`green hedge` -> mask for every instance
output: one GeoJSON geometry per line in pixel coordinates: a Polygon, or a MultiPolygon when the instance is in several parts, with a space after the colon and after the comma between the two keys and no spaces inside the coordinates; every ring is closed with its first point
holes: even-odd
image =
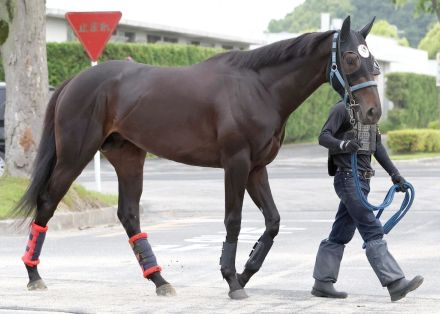
{"type": "MultiPolygon", "coordinates": [[[[194,45],[158,44],[143,44],[109,43],[106,47],[100,60],[102,62],[108,60],[124,60],[129,56],[138,62],[159,66],[184,66],[194,64],[200,62],[221,51],[217,49],[193,46],[194,45]]],[[[289,119],[286,128],[286,142],[316,140],[330,109],[338,101],[338,96],[327,83],[319,89],[302,104],[299,109],[294,112],[289,119]]],[[[55,86],[59,85],[60,83],[90,66],[90,62],[81,45],[75,41],[70,43],[48,43],[47,48],[49,79],[50,85],[55,86]]],[[[4,81],[4,76],[0,63],[0,81],[4,81]]]]}
{"type": "MultiPolygon", "coordinates": [[[[114,43],[108,43],[99,62],[110,60],[124,60],[129,56],[138,62],[148,64],[160,66],[182,66],[194,64],[204,60],[213,55],[222,51],[219,49],[201,47],[190,45],[162,44],[114,43]]],[[[78,73],[84,69],[90,67],[90,61],[79,42],[70,42],[68,43],[47,43],[47,53],[49,77],[49,84],[53,86],[57,86],[66,79],[78,73]]],[[[0,61],[0,81],[4,81],[4,73],[0,61]]]]}
{"type": "Polygon", "coordinates": [[[440,122],[439,120],[435,120],[428,123],[428,128],[431,129],[439,129],[440,127],[440,122]]]}
{"type": "Polygon", "coordinates": [[[437,91],[435,84],[435,77],[431,76],[411,73],[390,73],[386,75],[387,82],[386,93],[386,97],[393,102],[394,108],[388,112],[388,117],[385,123],[387,129],[420,128],[426,128],[433,118],[439,116],[438,109],[437,91]]]}
{"type": "Polygon", "coordinates": [[[316,140],[321,130],[323,125],[327,119],[330,110],[337,102],[340,98],[338,94],[333,90],[329,84],[324,84],[316,91],[295,111],[291,115],[286,126],[286,133],[285,142],[292,142],[316,140]]]}
{"type": "Polygon", "coordinates": [[[392,131],[388,132],[388,138],[387,143],[390,149],[395,153],[410,153],[433,152],[440,152],[440,130],[424,129],[408,129],[406,130],[400,130],[392,131]]]}
{"type": "MultiPolygon", "coordinates": [[[[158,66],[185,66],[200,62],[215,54],[222,50],[212,48],[198,47],[192,45],[154,44],[143,44],[109,43],[106,47],[100,60],[102,62],[109,60],[124,60],[129,56],[138,62],[158,66]]],[[[49,79],[51,85],[56,86],[66,79],[78,73],[82,70],[90,66],[90,62],[83,49],[79,43],[49,43],[47,46],[49,79]]]]}

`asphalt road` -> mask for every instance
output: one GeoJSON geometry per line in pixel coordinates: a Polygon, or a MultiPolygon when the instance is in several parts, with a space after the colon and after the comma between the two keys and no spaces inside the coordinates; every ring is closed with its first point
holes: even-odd
{"type": "MultiPolygon", "coordinates": [[[[327,236],[339,201],[333,191],[331,178],[326,175],[326,151],[316,145],[295,145],[284,148],[269,169],[269,173],[273,194],[282,218],[280,233],[260,272],[249,282],[247,289],[249,298],[241,301],[230,300],[227,296],[227,283],[222,280],[218,265],[222,242],[225,235],[223,224],[223,175],[222,170],[192,167],[158,159],[146,161],[142,221],[143,230],[149,233],[153,248],[163,269],[164,277],[176,287],[178,296],[173,298],[156,297],[153,283],[143,280],[139,267],[127,242],[127,237],[120,225],[102,226],[83,230],[49,231],[41,257],[40,272],[49,287],[48,291],[30,292],[26,291],[27,276],[20,259],[26,243],[25,237],[13,235],[0,237],[0,312],[95,313],[113,312],[118,313],[257,313],[440,313],[440,287],[437,281],[440,277],[440,214],[438,205],[440,186],[440,159],[397,162],[400,171],[417,189],[416,201],[410,212],[386,238],[390,249],[409,278],[419,273],[425,277],[424,285],[401,301],[392,303],[367,262],[358,233],[346,249],[337,286],[350,294],[347,300],[331,300],[312,297],[310,292],[315,254],[320,241],[327,236]]],[[[237,258],[237,269],[241,270],[254,243],[265,229],[262,215],[246,195],[243,212],[243,219],[237,258]]],[[[384,172],[378,169],[377,177],[372,180],[371,203],[380,203],[391,183],[384,172]]],[[[103,163],[103,190],[116,193],[117,185],[114,172],[108,164],[103,163]]],[[[93,167],[88,167],[77,181],[93,189],[93,167]]]]}

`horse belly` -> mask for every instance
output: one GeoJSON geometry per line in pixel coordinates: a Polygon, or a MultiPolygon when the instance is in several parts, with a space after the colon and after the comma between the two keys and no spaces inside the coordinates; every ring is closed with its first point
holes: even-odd
{"type": "Polygon", "coordinates": [[[192,111],[193,115],[189,110],[181,111],[177,106],[172,110],[155,110],[154,104],[149,110],[143,109],[130,115],[133,117],[125,120],[123,124],[118,127],[122,135],[146,151],[161,157],[178,162],[196,166],[217,167],[221,167],[220,160],[220,149],[217,141],[216,134],[215,125],[207,115],[202,113],[194,114],[194,107],[192,111]]]}

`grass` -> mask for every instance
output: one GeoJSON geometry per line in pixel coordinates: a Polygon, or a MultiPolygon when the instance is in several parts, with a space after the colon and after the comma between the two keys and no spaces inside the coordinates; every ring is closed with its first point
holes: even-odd
{"type": "Polygon", "coordinates": [[[393,154],[390,156],[392,160],[410,160],[423,158],[427,158],[440,157],[440,152],[432,152],[430,153],[418,153],[398,154],[393,154]]]}
{"type": "MultiPolygon", "coordinates": [[[[75,211],[86,209],[110,206],[117,204],[118,200],[117,195],[105,194],[86,190],[84,187],[74,184],[58,206],[64,210],[75,211]]],[[[6,176],[0,177],[0,219],[11,217],[10,211],[25,192],[29,182],[29,179],[6,176]]]]}

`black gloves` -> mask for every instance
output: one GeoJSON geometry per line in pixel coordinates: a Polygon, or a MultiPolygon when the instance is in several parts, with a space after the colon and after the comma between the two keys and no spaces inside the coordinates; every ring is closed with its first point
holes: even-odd
{"type": "Polygon", "coordinates": [[[341,145],[341,149],[346,152],[350,153],[354,153],[358,151],[361,147],[361,145],[358,140],[346,140],[341,145]]]}
{"type": "Polygon", "coordinates": [[[398,184],[399,186],[397,190],[397,192],[404,192],[406,191],[406,187],[405,189],[404,185],[406,182],[406,181],[403,176],[402,176],[399,174],[395,174],[391,176],[392,181],[394,184],[398,184]]]}

